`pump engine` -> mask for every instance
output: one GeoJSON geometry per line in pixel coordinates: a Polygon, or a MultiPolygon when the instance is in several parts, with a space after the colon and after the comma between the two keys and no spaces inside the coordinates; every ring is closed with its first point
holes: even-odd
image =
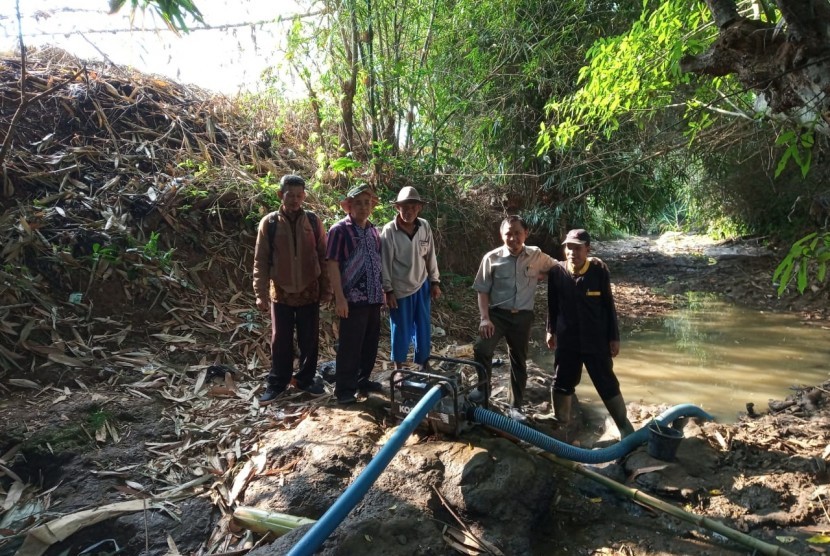
{"type": "Polygon", "coordinates": [[[442,386],[443,397],[427,414],[425,424],[437,433],[457,435],[469,425],[466,415],[466,411],[477,405],[487,408],[489,400],[489,382],[486,371],[482,365],[474,361],[435,356],[431,356],[425,367],[419,370],[403,370],[393,372],[390,379],[391,405],[392,415],[401,420],[405,418],[423,397],[434,385],[442,386]],[[470,399],[472,393],[474,401],[470,399]]]}

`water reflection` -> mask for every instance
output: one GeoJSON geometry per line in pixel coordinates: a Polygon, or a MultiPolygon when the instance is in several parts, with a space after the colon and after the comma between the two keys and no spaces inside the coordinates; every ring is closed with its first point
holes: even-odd
{"type": "MultiPolygon", "coordinates": [[[[621,354],[615,361],[615,370],[620,380],[625,400],[669,404],[692,403],[710,412],[721,422],[733,422],[750,401],[757,411],[767,411],[769,399],[783,399],[792,392],[792,385],[817,385],[830,378],[830,330],[804,325],[794,316],[748,310],[724,303],[713,297],[690,294],[687,308],[636,329],[623,329],[621,354]]],[[[599,400],[585,372],[577,393],[583,402],[598,404],[599,400]]],[[[539,363],[549,369],[552,365],[552,355],[546,351],[535,356],[539,363]]]]}

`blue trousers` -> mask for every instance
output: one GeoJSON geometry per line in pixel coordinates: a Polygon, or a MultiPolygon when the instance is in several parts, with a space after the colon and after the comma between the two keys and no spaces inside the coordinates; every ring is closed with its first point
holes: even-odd
{"type": "Polygon", "coordinates": [[[431,305],[431,288],[428,279],[417,292],[409,296],[397,299],[398,308],[389,310],[391,341],[391,357],[393,362],[400,363],[406,362],[410,346],[414,342],[415,347],[414,362],[420,365],[424,364],[430,356],[431,346],[431,323],[430,319],[431,305]]]}

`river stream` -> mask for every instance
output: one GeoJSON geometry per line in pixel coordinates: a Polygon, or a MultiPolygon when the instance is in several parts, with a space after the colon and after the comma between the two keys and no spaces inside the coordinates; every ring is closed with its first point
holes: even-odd
{"type": "MultiPolygon", "coordinates": [[[[809,326],[793,315],[750,310],[725,303],[712,296],[689,294],[687,307],[633,329],[621,329],[622,345],[620,354],[615,360],[615,368],[626,401],[670,405],[689,403],[697,405],[714,415],[719,422],[735,422],[740,412],[747,412],[747,403],[752,403],[756,412],[767,411],[769,399],[784,400],[791,392],[791,386],[813,386],[827,380],[830,373],[830,330],[819,326],[809,326]]],[[[583,373],[583,381],[576,390],[581,402],[602,407],[587,373],[583,373]]],[[[552,368],[553,358],[551,351],[540,349],[532,357],[542,368],[552,368]]]]}

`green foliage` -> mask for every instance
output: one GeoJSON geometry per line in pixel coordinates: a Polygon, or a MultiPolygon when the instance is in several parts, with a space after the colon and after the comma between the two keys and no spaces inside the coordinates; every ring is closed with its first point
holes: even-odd
{"type": "Polygon", "coordinates": [[[71,453],[86,453],[93,442],[91,432],[86,430],[80,423],[64,423],[63,426],[43,427],[33,433],[29,433],[21,444],[21,450],[25,453],[41,454],[54,459],[56,454],[71,453]]]}
{"type": "Polygon", "coordinates": [[[830,261],[830,232],[819,233],[815,232],[800,239],[793,244],[789,252],[773,273],[773,283],[777,285],[777,292],[780,297],[789,285],[794,279],[798,293],[803,293],[809,285],[809,272],[814,269],[816,280],[822,283],[826,282],[828,261],[830,261]]]}
{"type": "Polygon", "coordinates": [[[279,180],[276,180],[269,170],[264,176],[257,178],[253,185],[266,205],[275,209],[281,205],[281,200],[278,194],[280,190],[279,180]]]}
{"type": "Polygon", "coordinates": [[[152,232],[149,241],[139,248],[141,254],[147,261],[154,261],[165,270],[169,270],[171,266],[174,249],[162,250],[159,246],[160,233],[156,232],[152,232]]]}
{"type": "Polygon", "coordinates": [[[620,129],[622,118],[646,118],[656,110],[675,102],[676,88],[692,84],[690,76],[681,72],[679,62],[683,55],[701,53],[715,36],[712,29],[697,31],[708,18],[708,11],[704,3],[671,0],[660,4],[653,10],[648,10],[648,2],[644,2],[641,16],[625,34],[597,39],[585,54],[589,64],[580,69],[578,79],[581,88],[566,98],[552,98],[546,106],[549,122],[542,125],[537,145],[540,152],[568,147],[582,137],[589,148],[597,137],[609,138],[611,134],[620,129]]]}
{"type": "Polygon", "coordinates": [[[779,177],[791,159],[800,168],[802,177],[806,177],[812,163],[812,151],[815,141],[813,130],[788,130],[777,137],[775,144],[779,146],[785,146],[786,149],[779,160],[775,173],[775,178],[779,177]]]}
{"type": "Polygon", "coordinates": [[[118,251],[116,247],[112,246],[103,246],[97,242],[92,245],[92,253],[91,257],[94,262],[97,263],[102,259],[111,262],[117,261],[118,257],[118,251]]]}
{"type": "MultiPolygon", "coordinates": [[[[593,216],[596,225],[636,231],[638,206],[643,230],[656,231],[670,230],[704,231],[716,237],[733,237],[756,233],[775,233],[788,225],[799,194],[783,171],[794,162],[803,180],[813,162],[815,137],[812,130],[801,128],[779,134],[776,145],[783,147],[781,158],[774,162],[775,176],[788,179],[772,185],[765,171],[771,141],[764,142],[763,136],[774,132],[772,127],[755,116],[754,95],[729,76],[700,81],[679,71],[681,57],[702,53],[714,39],[717,29],[705,25],[710,16],[705,4],[672,0],[659,3],[645,1],[641,15],[625,33],[600,38],[586,52],[587,63],[578,73],[579,89],[570,95],[552,96],[547,104],[548,118],[541,128],[537,150],[560,162],[559,169],[572,164],[569,172],[579,180],[559,180],[564,218],[583,223],[593,216]],[[689,169],[681,170],[685,160],[689,169]]],[[[807,199],[811,192],[807,183],[800,188],[807,199]]],[[[780,15],[773,11],[764,16],[771,22],[780,15]]]]}
{"type": "Polygon", "coordinates": [[[393,205],[389,202],[384,202],[392,195],[387,191],[382,189],[379,193],[381,201],[375,208],[371,217],[372,221],[377,224],[383,224],[394,219],[397,213],[393,205]]]}
{"type": "Polygon", "coordinates": [[[689,209],[686,199],[680,198],[669,201],[648,224],[645,231],[650,234],[661,234],[668,231],[680,231],[684,229],[686,219],[689,209]]]}
{"type": "MultiPolygon", "coordinates": [[[[550,167],[550,161],[536,155],[532,150],[543,115],[544,99],[567,84],[585,45],[604,32],[599,21],[621,17],[628,7],[599,3],[510,0],[497,5],[466,0],[450,4],[423,0],[373,0],[370,11],[366,2],[326,0],[324,14],[319,20],[296,18],[288,32],[284,64],[265,73],[272,97],[284,97],[285,81],[293,76],[306,86],[310,99],[290,102],[293,110],[301,101],[315,131],[307,136],[315,151],[321,179],[327,170],[358,175],[356,163],[367,163],[359,174],[389,186],[410,158],[423,168],[425,180],[437,173],[462,174],[458,187],[477,187],[484,184],[516,188],[524,186],[507,176],[533,174],[550,167]],[[344,131],[351,120],[356,124],[351,144],[344,131]]],[[[420,176],[410,175],[417,183],[420,176]]]]}
{"type": "Polygon", "coordinates": [[[706,229],[707,234],[711,237],[717,239],[726,239],[743,237],[750,234],[750,228],[743,222],[740,219],[724,214],[710,221],[706,229]]]}
{"type": "Polygon", "coordinates": [[[360,169],[362,165],[359,161],[355,160],[349,156],[344,156],[330,162],[330,167],[334,172],[343,173],[350,176],[354,174],[356,170],[360,169]]]}
{"type": "MultiPolygon", "coordinates": [[[[139,9],[143,11],[151,9],[161,16],[170,29],[177,31],[179,30],[187,32],[189,31],[188,23],[186,19],[188,16],[193,18],[197,22],[204,24],[204,20],[200,11],[192,0],[129,0],[132,13],[139,9]]],[[[128,0],[109,0],[110,13],[115,13],[119,11],[126,5],[128,0]]]]}
{"type": "Polygon", "coordinates": [[[196,179],[204,178],[210,176],[212,169],[210,162],[203,160],[186,159],[176,165],[177,167],[185,170],[189,173],[196,179]]]}
{"type": "Polygon", "coordinates": [[[93,408],[93,409],[88,416],[88,423],[92,430],[95,431],[99,429],[107,423],[107,421],[112,421],[113,415],[109,412],[99,408],[93,408]]]}
{"type": "Polygon", "coordinates": [[[561,204],[552,205],[542,204],[537,204],[522,212],[522,216],[530,228],[537,232],[543,231],[551,236],[555,237],[559,235],[560,229],[567,226],[567,222],[564,216],[565,205],[561,204]]]}

